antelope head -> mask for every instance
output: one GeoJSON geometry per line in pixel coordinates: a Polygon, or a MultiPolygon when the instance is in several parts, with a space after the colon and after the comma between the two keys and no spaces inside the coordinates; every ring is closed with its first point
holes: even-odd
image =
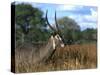
{"type": "Polygon", "coordinates": [[[55,14],[55,22],[56,28],[53,28],[51,24],[49,22],[47,16],[48,11],[46,11],[46,18],[47,24],[51,29],[52,31],[53,29],[53,34],[52,34],[50,39],[51,39],[53,45],[53,49],[54,49],[58,46],[64,47],[64,41],[62,37],[60,29],[57,22],[56,15],[56,11],[55,14]]]}

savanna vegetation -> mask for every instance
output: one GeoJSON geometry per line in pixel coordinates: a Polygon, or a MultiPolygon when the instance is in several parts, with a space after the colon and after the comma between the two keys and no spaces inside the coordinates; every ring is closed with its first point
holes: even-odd
{"type": "Polygon", "coordinates": [[[83,45],[68,45],[63,48],[57,48],[56,52],[54,54],[51,59],[46,62],[43,62],[36,64],[33,63],[32,51],[33,53],[32,49],[28,48],[24,48],[20,50],[21,51],[16,50],[16,58],[15,56],[16,60],[15,70],[17,73],[24,72],[37,72],[52,71],[68,70],[87,69],[92,69],[97,67],[97,52],[96,45],[94,44],[85,44],[83,45]]]}
{"type": "Polygon", "coordinates": [[[16,32],[15,30],[16,35],[15,40],[16,44],[15,55],[15,72],[31,72],[48,71],[66,70],[81,69],[96,68],[97,66],[97,44],[96,46],[97,40],[97,29],[89,28],[86,29],[82,31],[76,21],[66,16],[62,18],[59,18],[57,21],[59,25],[60,31],[61,29],[61,34],[63,35],[64,43],[66,44],[64,48],[59,48],[61,47],[56,48],[56,50],[52,58],[45,62],[43,62],[36,64],[32,63],[34,58],[33,58],[32,54],[34,51],[34,46],[35,46],[39,47],[47,42],[49,38],[52,34],[52,30],[47,28],[48,26],[46,22],[46,20],[44,16],[42,15],[44,14],[42,10],[31,5],[27,3],[18,3],[20,4],[15,4],[15,24],[16,32]]]}

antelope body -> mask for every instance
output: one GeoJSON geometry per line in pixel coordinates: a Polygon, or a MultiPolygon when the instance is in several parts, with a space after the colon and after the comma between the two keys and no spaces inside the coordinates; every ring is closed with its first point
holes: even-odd
{"type": "MultiPolygon", "coordinates": [[[[36,49],[34,46],[32,50],[28,50],[26,51],[27,55],[26,58],[30,58],[28,57],[31,56],[32,61],[34,64],[37,63],[47,60],[51,55],[52,57],[52,55],[56,49],[56,47],[60,46],[63,47],[64,47],[64,45],[61,35],[59,33],[60,29],[59,31],[58,25],[56,19],[56,11],[55,13],[55,17],[56,27],[57,29],[54,28],[49,24],[47,16],[48,11],[46,11],[46,17],[47,25],[54,31],[53,36],[52,34],[48,40],[47,44],[43,46],[41,46],[41,47],[37,49],[36,49]],[[37,50],[34,50],[35,49],[37,50]]],[[[24,53],[24,49],[21,53],[23,52],[23,55],[24,53]]],[[[24,55],[22,56],[25,57],[24,55]]]]}

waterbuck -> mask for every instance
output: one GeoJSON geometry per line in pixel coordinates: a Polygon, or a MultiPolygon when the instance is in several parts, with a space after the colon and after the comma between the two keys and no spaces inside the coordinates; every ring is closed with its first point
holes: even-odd
{"type": "Polygon", "coordinates": [[[21,55],[22,56],[23,56],[24,59],[21,59],[24,60],[25,59],[27,62],[26,58],[32,60],[32,64],[33,62],[35,64],[40,62],[40,63],[44,61],[47,61],[51,56],[52,58],[52,54],[53,55],[55,51],[58,46],[64,47],[64,43],[61,35],[61,32],[58,26],[56,16],[56,11],[55,14],[55,21],[56,25],[55,23],[56,27],[57,28],[53,28],[52,25],[51,26],[48,20],[47,15],[48,11],[46,11],[46,19],[45,17],[48,26],[52,29],[50,30],[53,30],[53,33],[50,37],[47,42],[47,44],[43,45],[37,49],[36,47],[35,49],[35,45],[32,50],[26,50],[28,49],[24,50],[26,49],[20,51],[21,55]]]}

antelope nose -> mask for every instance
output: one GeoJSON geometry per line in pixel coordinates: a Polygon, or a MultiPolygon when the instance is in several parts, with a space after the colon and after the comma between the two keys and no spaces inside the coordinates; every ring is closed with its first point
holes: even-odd
{"type": "Polygon", "coordinates": [[[64,44],[61,44],[61,47],[64,47],[64,44]]]}

